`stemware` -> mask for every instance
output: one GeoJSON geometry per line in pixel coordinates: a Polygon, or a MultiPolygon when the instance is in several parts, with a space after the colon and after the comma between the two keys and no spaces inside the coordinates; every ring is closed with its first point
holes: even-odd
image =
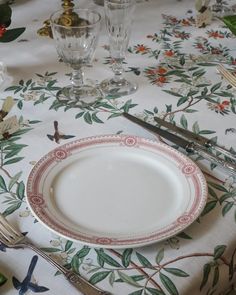
{"type": "Polygon", "coordinates": [[[132,20],[136,1],[134,0],[104,0],[104,5],[106,25],[107,31],[108,31],[110,55],[112,63],[112,69],[114,73],[114,77],[110,79],[107,79],[101,82],[100,86],[102,91],[106,94],[127,95],[132,93],[137,90],[137,85],[127,80],[123,75],[124,70],[122,65],[124,61],[130,37],[132,20]]]}
{"type": "Polygon", "coordinates": [[[89,9],[81,9],[73,8],[73,11],[59,10],[52,14],[50,19],[53,37],[55,41],[57,52],[62,61],[64,62],[72,68],[71,81],[71,85],[62,88],[57,94],[58,100],[63,101],[74,102],[84,104],[89,104],[93,103],[102,96],[98,88],[93,86],[84,84],[82,67],[90,63],[93,57],[97,45],[100,28],[101,15],[97,12],[89,9]]]}
{"type": "Polygon", "coordinates": [[[236,9],[236,5],[230,6],[229,6],[226,4],[228,3],[223,0],[215,0],[215,4],[212,5],[212,11],[214,15],[218,17],[222,17],[227,15],[231,15],[235,13],[236,9]]]}

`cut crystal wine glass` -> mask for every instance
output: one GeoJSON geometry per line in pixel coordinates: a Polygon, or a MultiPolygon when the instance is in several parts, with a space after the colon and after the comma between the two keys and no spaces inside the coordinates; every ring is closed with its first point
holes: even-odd
{"type": "Polygon", "coordinates": [[[93,86],[84,84],[82,67],[90,63],[93,57],[97,45],[100,28],[101,15],[97,12],[89,9],[77,9],[73,8],[73,11],[60,10],[52,14],[50,18],[53,37],[55,41],[57,52],[62,61],[69,65],[72,69],[71,80],[71,85],[62,88],[57,94],[57,98],[61,101],[75,102],[83,104],[91,104],[101,97],[101,94],[98,88],[93,86]]]}
{"type": "Polygon", "coordinates": [[[122,65],[124,61],[130,37],[132,20],[136,1],[134,0],[104,0],[104,4],[106,27],[108,32],[109,40],[109,47],[112,66],[112,69],[114,73],[114,78],[103,80],[100,85],[101,89],[105,94],[110,95],[114,94],[119,96],[131,94],[137,90],[137,85],[126,79],[123,75],[124,70],[122,65]]]}

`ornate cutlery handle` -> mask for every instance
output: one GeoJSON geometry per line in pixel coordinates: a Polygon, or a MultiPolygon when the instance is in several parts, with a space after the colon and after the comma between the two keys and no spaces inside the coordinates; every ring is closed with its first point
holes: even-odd
{"type": "Polygon", "coordinates": [[[64,274],[70,283],[72,284],[80,291],[84,294],[89,295],[110,295],[110,293],[105,291],[103,291],[91,284],[89,282],[72,271],[67,271],[64,274]]]}
{"type": "Polygon", "coordinates": [[[210,140],[206,142],[205,145],[207,147],[213,148],[216,151],[218,151],[228,157],[232,159],[236,160],[236,153],[235,155],[228,150],[221,146],[212,144],[212,143],[210,140]]]}
{"type": "Polygon", "coordinates": [[[192,142],[186,146],[186,151],[189,152],[196,153],[206,159],[216,164],[217,165],[219,165],[226,170],[232,175],[235,177],[236,177],[236,165],[233,163],[231,163],[214,155],[207,151],[203,148],[196,144],[192,142]]]}
{"type": "Polygon", "coordinates": [[[25,242],[25,243],[21,245],[20,244],[18,245],[23,247],[26,246],[34,251],[46,260],[52,265],[57,268],[60,272],[64,274],[64,275],[67,279],[74,287],[85,295],[111,295],[111,293],[102,290],[98,288],[90,283],[85,279],[74,272],[72,271],[67,270],[66,268],[59,264],[49,256],[46,254],[41,250],[32,244],[28,242],[25,242]]]}

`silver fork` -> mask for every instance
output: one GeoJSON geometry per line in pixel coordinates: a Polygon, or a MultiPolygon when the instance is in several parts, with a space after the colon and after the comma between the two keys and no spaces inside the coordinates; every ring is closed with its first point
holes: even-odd
{"type": "Polygon", "coordinates": [[[217,69],[222,76],[234,87],[236,87],[236,76],[235,76],[221,64],[219,64],[218,66],[217,64],[217,69]]]}
{"type": "Polygon", "coordinates": [[[0,216],[0,242],[6,246],[10,248],[30,248],[50,263],[59,270],[74,287],[85,295],[111,295],[111,293],[102,290],[93,285],[83,278],[74,272],[66,269],[65,267],[59,264],[37,247],[27,240],[27,238],[15,229],[13,227],[6,219],[1,213],[0,216]]]}

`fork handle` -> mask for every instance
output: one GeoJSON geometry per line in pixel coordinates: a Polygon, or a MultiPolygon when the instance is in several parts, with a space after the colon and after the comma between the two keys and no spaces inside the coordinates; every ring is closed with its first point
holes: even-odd
{"type": "Polygon", "coordinates": [[[91,284],[86,280],[72,271],[66,271],[64,274],[69,282],[76,288],[81,292],[86,295],[111,295],[111,293],[104,291],[98,288],[91,284]]]}
{"type": "Polygon", "coordinates": [[[111,295],[111,293],[102,290],[88,282],[88,281],[74,272],[66,269],[66,268],[59,264],[49,256],[46,254],[41,250],[32,244],[30,243],[25,243],[24,246],[26,246],[31,249],[38,254],[52,265],[58,269],[61,273],[63,273],[66,278],[74,287],[85,295],[111,295]]]}

